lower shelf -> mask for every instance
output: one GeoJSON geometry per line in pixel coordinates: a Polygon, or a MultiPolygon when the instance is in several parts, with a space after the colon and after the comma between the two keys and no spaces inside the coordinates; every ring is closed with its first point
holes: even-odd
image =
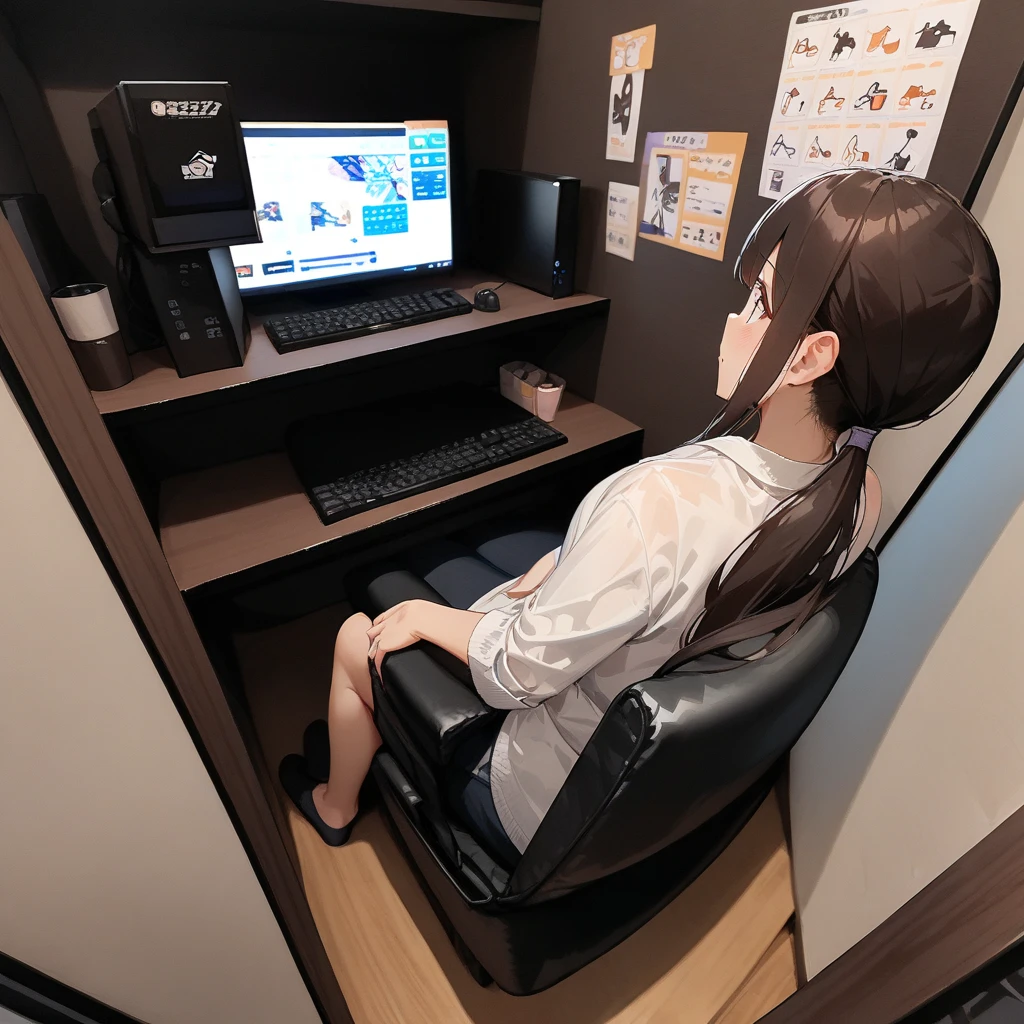
{"type": "Polygon", "coordinates": [[[276,766],[286,753],[300,750],[302,731],[312,719],[326,715],[334,636],[348,610],[338,605],[274,629],[235,638],[257,736],[293,836],[306,893],[324,944],[356,1024],[521,1024],[525,1021],[557,1021],[561,1024],[743,1024],[765,1013],[788,994],[786,978],[796,977],[791,944],[777,942],[794,910],[789,861],[777,800],[768,800],[729,848],[696,882],[647,925],[602,958],[546,992],[522,999],[478,986],[461,964],[379,813],[371,810],[357,823],[352,841],[340,849],[327,848],[276,787],[276,766]]]}
{"type": "Polygon", "coordinates": [[[327,527],[321,523],[285,454],[270,454],[171,478],[163,484],[160,503],[160,536],[165,556],[180,588],[184,591],[274,560],[310,550],[432,507],[452,502],[533,472],[563,466],[613,445],[639,444],[642,429],[600,406],[573,395],[565,395],[553,425],[568,437],[567,444],[354,516],[327,527]]]}

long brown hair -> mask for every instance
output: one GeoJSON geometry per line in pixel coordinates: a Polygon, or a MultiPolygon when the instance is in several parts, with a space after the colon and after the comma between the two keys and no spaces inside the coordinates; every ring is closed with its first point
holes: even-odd
{"type": "MultiPolygon", "coordinates": [[[[994,330],[1000,298],[999,270],[993,250],[982,228],[950,193],[926,180],[871,169],[833,172],[810,180],[774,205],[752,229],[736,265],[736,277],[750,289],[777,244],[770,323],[756,353],[725,406],[701,438],[737,433],[747,427],[807,333],[833,330],[840,340],[835,368],[813,383],[814,411],[825,428],[837,435],[854,426],[876,431],[913,424],[933,414],[958,391],[981,362],[994,330]]],[[[704,612],[692,630],[682,653],[691,656],[774,633],[765,650],[775,650],[829,599],[829,585],[853,539],[867,464],[867,450],[846,444],[811,483],[782,503],[717,571],[708,588],[704,612]]]]}

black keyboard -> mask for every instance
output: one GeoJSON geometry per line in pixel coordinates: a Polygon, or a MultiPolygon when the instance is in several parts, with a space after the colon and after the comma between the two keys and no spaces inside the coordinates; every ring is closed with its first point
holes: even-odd
{"type": "Polygon", "coordinates": [[[277,350],[282,353],[320,344],[431,321],[472,312],[472,304],[452,288],[442,288],[390,298],[366,301],[314,312],[298,313],[266,319],[263,325],[269,338],[277,350]]]}
{"type": "Polygon", "coordinates": [[[397,399],[384,405],[302,421],[289,432],[288,445],[290,457],[324,525],[567,443],[565,435],[496,394],[462,387],[412,399],[397,399]]]}

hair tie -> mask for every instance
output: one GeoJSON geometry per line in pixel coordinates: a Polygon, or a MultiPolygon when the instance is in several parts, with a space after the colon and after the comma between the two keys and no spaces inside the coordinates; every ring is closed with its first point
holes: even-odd
{"type": "Polygon", "coordinates": [[[844,447],[849,446],[857,447],[867,452],[874,438],[878,434],[877,430],[861,427],[853,427],[844,447]]]}

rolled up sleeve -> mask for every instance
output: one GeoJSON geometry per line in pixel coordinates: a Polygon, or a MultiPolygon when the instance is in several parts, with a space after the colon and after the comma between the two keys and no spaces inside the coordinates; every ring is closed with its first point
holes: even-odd
{"type": "Polygon", "coordinates": [[[651,606],[650,575],[644,538],[634,512],[627,500],[618,498],[610,502],[593,517],[568,550],[562,551],[560,562],[537,591],[516,605],[487,612],[475,626],[469,642],[469,664],[474,684],[482,699],[492,707],[509,710],[536,706],[566,689],[648,626],[651,606]]]}

